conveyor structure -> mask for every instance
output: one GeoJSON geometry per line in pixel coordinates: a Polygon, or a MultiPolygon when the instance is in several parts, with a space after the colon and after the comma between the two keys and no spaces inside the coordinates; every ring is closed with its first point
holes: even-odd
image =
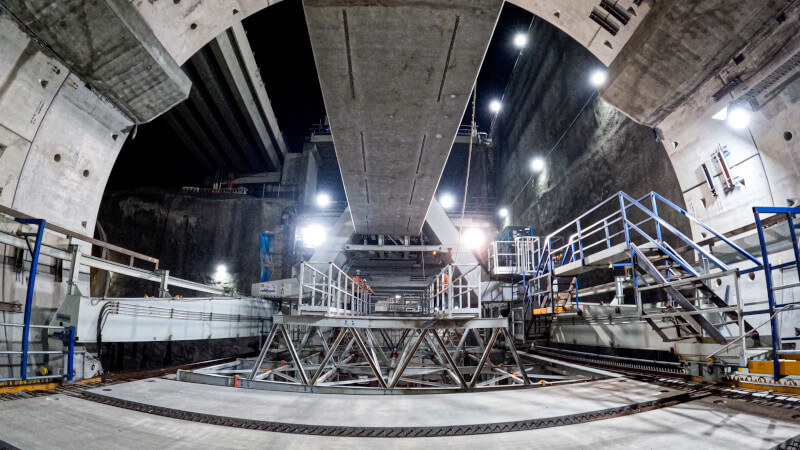
{"type": "Polygon", "coordinates": [[[226,289],[168,276],[170,271],[159,268],[159,260],[82,235],[4,207],[0,207],[0,243],[19,249],[19,261],[22,266],[24,251],[30,253],[27,293],[21,317],[17,318],[12,313],[0,326],[8,337],[5,350],[0,353],[14,360],[13,366],[0,367],[0,386],[25,384],[55,380],[75,381],[92,378],[104,373],[99,358],[103,343],[203,340],[261,336],[268,329],[272,311],[272,302],[265,299],[240,296],[226,289]],[[82,293],[88,291],[88,273],[90,268],[157,283],[159,296],[131,298],[90,297],[82,293]],[[55,310],[44,315],[41,311],[32,314],[36,284],[36,274],[45,270],[55,274],[56,280],[63,278],[67,285],[66,298],[58,302],[55,310]],[[206,295],[199,297],[171,296],[170,286],[206,295]],[[101,256],[94,256],[91,251],[92,246],[103,249],[101,256]],[[128,264],[112,261],[112,255],[115,260],[126,259],[128,264]]]}

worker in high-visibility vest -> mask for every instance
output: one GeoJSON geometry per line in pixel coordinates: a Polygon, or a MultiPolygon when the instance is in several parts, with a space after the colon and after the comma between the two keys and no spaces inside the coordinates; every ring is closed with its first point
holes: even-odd
{"type": "Polygon", "coordinates": [[[357,295],[361,291],[372,293],[374,293],[370,286],[366,282],[361,276],[361,271],[357,269],[356,274],[353,278],[354,286],[354,291],[357,295]]]}
{"type": "Polygon", "coordinates": [[[362,275],[361,274],[360,270],[356,270],[356,274],[353,278],[354,286],[354,293],[358,294],[360,290],[363,281],[360,275],[362,275]]]}

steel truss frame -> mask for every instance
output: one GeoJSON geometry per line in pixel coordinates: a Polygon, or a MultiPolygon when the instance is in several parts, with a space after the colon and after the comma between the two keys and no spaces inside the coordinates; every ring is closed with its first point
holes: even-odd
{"type": "MultiPolygon", "coordinates": [[[[440,320],[417,318],[410,319],[378,318],[344,319],[296,316],[277,316],[257,357],[191,371],[178,371],[179,380],[213,383],[259,389],[353,393],[367,391],[406,393],[410,391],[447,392],[496,387],[521,387],[531,385],[528,371],[515,348],[504,319],[440,320]],[[492,351],[498,348],[509,353],[510,364],[492,362],[492,351]]],[[[548,378],[538,373],[538,378],[548,378]]]]}

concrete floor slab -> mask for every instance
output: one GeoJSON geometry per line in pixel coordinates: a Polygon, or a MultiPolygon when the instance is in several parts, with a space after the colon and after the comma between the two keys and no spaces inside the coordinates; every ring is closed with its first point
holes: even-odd
{"type": "Polygon", "coordinates": [[[677,394],[679,391],[628,379],[617,379],[522,390],[430,395],[361,396],[264,391],[188,383],[158,378],[153,378],[94,389],[90,392],[115,398],[174,409],[246,419],[304,424],[364,427],[435,426],[493,423],[538,418],[545,418],[598,410],[647,401],[677,394]]]}
{"type": "Polygon", "coordinates": [[[588,448],[620,449],[633,447],[667,449],[706,448],[768,448],[800,433],[800,424],[780,419],[789,417],[783,409],[769,413],[751,411],[747,403],[739,405],[720,404],[708,399],[623,417],[575,425],[521,432],[441,438],[342,438],[273,433],[197,423],[131,411],[63,395],[50,396],[4,402],[0,414],[0,440],[21,448],[107,449],[150,448],[354,448],[495,448],[509,446],[561,449],[588,448]]]}

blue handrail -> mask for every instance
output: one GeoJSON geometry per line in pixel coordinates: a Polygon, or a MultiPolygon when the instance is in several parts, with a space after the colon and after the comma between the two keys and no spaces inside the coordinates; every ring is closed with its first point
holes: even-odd
{"type": "Polygon", "coordinates": [[[38,269],[38,264],[42,239],[45,227],[45,221],[40,219],[27,219],[17,218],[16,221],[25,224],[36,225],[35,241],[33,247],[31,247],[26,235],[25,240],[28,245],[32,257],[28,282],[24,315],[24,324],[22,342],[22,350],[20,368],[20,377],[23,381],[27,379],[27,368],[29,348],[29,341],[31,320],[35,282],[38,269]]]}
{"type": "MultiPolygon", "coordinates": [[[[20,355],[20,370],[19,380],[25,381],[29,379],[27,370],[29,355],[47,353],[47,352],[30,350],[30,335],[36,276],[38,272],[38,264],[43,236],[46,225],[45,220],[39,219],[15,218],[17,222],[28,225],[33,225],[37,227],[36,233],[28,233],[23,235],[31,255],[31,261],[22,326],[23,332],[20,355]],[[33,246],[27,237],[34,237],[33,246]]],[[[40,326],[36,328],[51,329],[64,329],[63,335],[67,349],[63,352],[67,357],[67,374],[62,375],[70,381],[73,381],[74,369],[74,359],[75,327],[40,326]]],[[[0,324],[0,326],[19,326],[21,325],[0,324]]],[[[57,378],[55,377],[33,377],[38,379],[45,378],[57,378]]]]}
{"type": "Polygon", "coordinates": [[[631,229],[666,253],[690,272],[696,274],[695,270],[674,251],[659,244],[664,242],[664,232],[669,232],[685,243],[722,270],[729,270],[729,266],[710,252],[704,249],[689,237],[663,218],[658,203],[677,212],[713,235],[760,268],[761,264],[759,260],[724,236],[713,229],[681,207],[656,192],[651,192],[637,199],[620,190],[578,217],[547,236],[543,248],[543,257],[537,270],[537,275],[548,273],[547,267],[540,264],[549,258],[554,268],[578,260],[582,261],[585,256],[585,249],[596,246],[604,241],[606,247],[611,248],[611,240],[622,233],[627,249],[631,244],[631,229]],[[581,222],[589,216],[615,201],[619,203],[616,210],[596,223],[586,226],[581,222]],[[563,251],[559,258],[553,258],[552,240],[560,234],[573,229],[577,230],[569,242],[556,249],[557,252],[563,251]],[[635,224],[628,218],[631,207],[646,215],[646,219],[635,224]],[[650,221],[655,225],[655,237],[644,231],[640,225],[650,221]],[[620,221],[623,229],[619,232],[610,233],[609,225],[620,221]],[[586,244],[583,240],[600,232],[599,241],[586,244]],[[645,206],[644,200],[648,200],[649,206],[645,206]]]}
{"type": "Polygon", "coordinates": [[[753,207],[754,218],[756,223],[763,262],[762,266],[765,274],[768,304],[768,312],[770,316],[773,360],[773,380],[778,381],[782,376],[780,370],[780,351],[781,343],[780,332],[775,311],[777,307],[782,305],[776,305],[772,276],[772,272],[775,268],[769,262],[769,255],[760,214],[785,214],[787,220],[793,248],[794,262],[785,263],[780,265],[785,267],[795,265],[800,280],[800,250],[794,224],[793,216],[800,214],[800,208],[778,207],[753,207]]]}
{"type": "Polygon", "coordinates": [[[656,192],[651,192],[650,194],[653,198],[661,201],[666,205],[683,215],[691,221],[695,223],[734,249],[739,253],[752,262],[761,267],[761,263],[757,258],[734,243],[713,229],[691,214],[656,192]]]}

